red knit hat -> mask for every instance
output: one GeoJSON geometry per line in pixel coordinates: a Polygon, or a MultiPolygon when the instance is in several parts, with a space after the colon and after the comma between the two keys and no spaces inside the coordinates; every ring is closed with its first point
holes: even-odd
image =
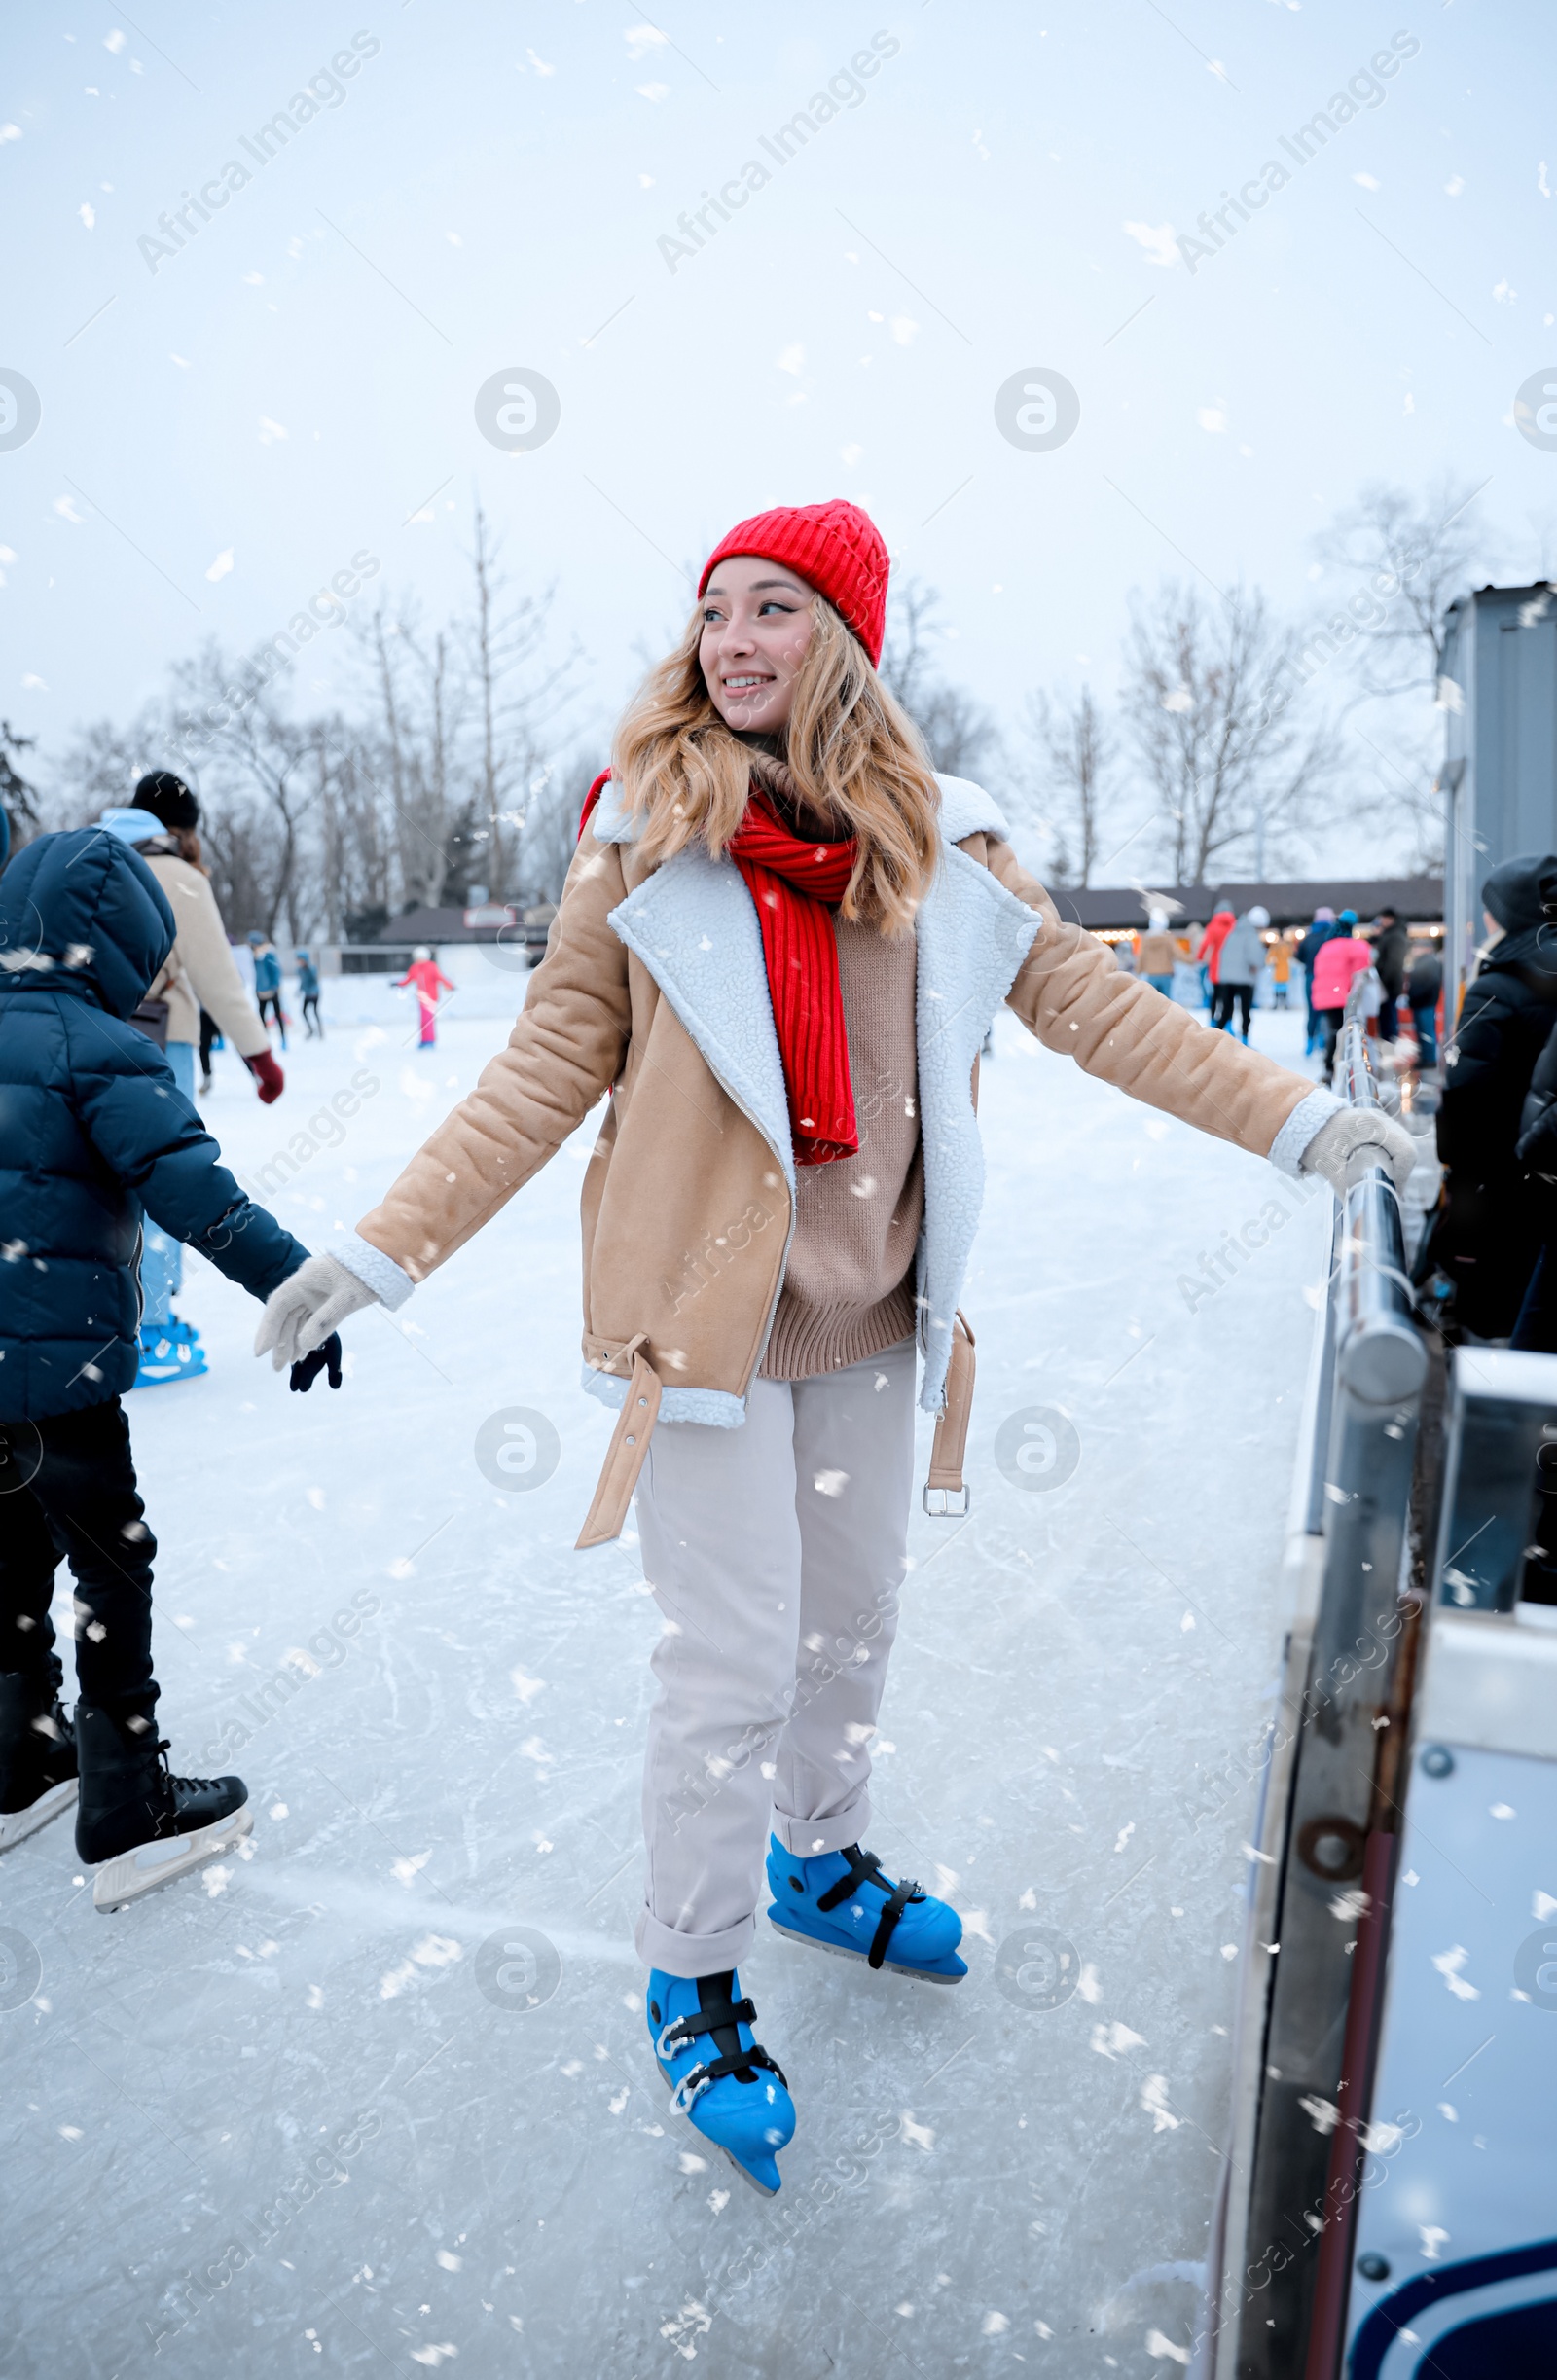
{"type": "Polygon", "coordinates": [[[879,531],[864,511],[845,500],[834,500],[810,506],[778,508],[742,522],[718,543],[704,569],[697,591],[701,598],[718,562],[730,556],[759,556],[791,567],[832,603],[862,644],[874,667],[879,664],[884,637],[889,557],[879,531]]]}

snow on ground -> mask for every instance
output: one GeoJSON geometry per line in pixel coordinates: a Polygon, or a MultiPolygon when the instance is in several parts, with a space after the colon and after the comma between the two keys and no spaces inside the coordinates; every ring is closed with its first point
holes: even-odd
{"type": "MultiPolygon", "coordinates": [[[[880,1742],[874,1849],[963,1911],[972,1973],[955,1992],[871,1975],[761,1933],[742,1977],[800,2108],[779,2199],[763,2203],[671,2120],[648,2052],[631,1929],[638,1874],[637,1768],[657,1618],[634,1546],[572,1552],[610,1420],[579,1388],[577,1193],[593,1125],[399,1314],[353,1320],[344,1389],[300,1399],[248,1353],[258,1309],[199,1263],[180,1303],[206,1337],[211,1375],[128,1400],[143,1488],[159,1541],[158,1661],[175,1768],[238,1767],[257,1810],[254,1847],[114,1918],[97,1917],[62,1821],[7,1857],[0,1874],[0,2040],[6,2055],[7,2304],[0,2372],[37,2380],[153,2373],[178,2380],[457,2367],[463,2377],[675,2373],[868,2380],[1026,2366],[1070,2379],[1181,2366],[1220,2162],[1252,1785],[1209,1820],[1195,1782],[1254,1741],[1276,1675],[1278,1562],[1328,1202],[1085,1079],[1002,1018],[982,1088],[990,1195],[964,1304],[980,1346],[966,1524],[914,1520],[915,1559],[880,1742]],[[515,1407],[545,1417],[561,1447],[555,1473],[527,1492],[499,1490],[474,1458],[483,1424],[515,1407]],[[1189,1296],[1179,1279],[1274,1198],[1294,1215],[1214,1294],[1189,1296]]],[[[206,1114],[237,1169],[252,1177],[305,1131],[316,1145],[271,1203],[306,1241],[357,1219],[503,1036],[495,1019],[446,1017],[436,1052],[412,1047],[404,999],[383,991],[378,1014],[290,1050],[285,1100],[267,1110],[225,1054],[206,1114]],[[337,1131],[327,1102],[354,1083],[361,1105],[337,1131]]],[[[1298,1063],[1300,1020],[1258,1015],[1255,1042],[1298,1063]]]]}

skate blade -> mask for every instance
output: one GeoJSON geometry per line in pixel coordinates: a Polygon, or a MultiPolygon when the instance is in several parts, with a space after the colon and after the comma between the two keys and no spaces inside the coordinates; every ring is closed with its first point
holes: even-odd
{"type": "Polygon", "coordinates": [[[113,1913],[205,1864],[252,1832],[253,1819],[248,1803],[229,1817],[187,1835],[142,1846],[108,1862],[98,1871],[93,1888],[93,1905],[100,1913],[113,1913]]]}
{"type": "MultiPolygon", "coordinates": [[[[735,2175],[764,2200],[770,2200],[778,2194],[754,2175],[726,2147],[700,2131],[686,2114],[677,2115],[671,2109],[672,2119],[683,2124],[688,2132],[694,2135],[702,2146],[723,2157],[735,2175]]],[[[674,2079],[669,2075],[657,2058],[656,2067],[670,2093],[674,2091],[674,2079]]]]}
{"type": "Polygon", "coordinates": [[[14,1848],[70,1806],[77,1797],[78,1780],[69,1779],[47,1790],[25,1809],[18,1812],[0,1815],[0,1854],[14,1848]]]}
{"type": "MultiPolygon", "coordinates": [[[[770,1924],[773,1929],[798,1944],[858,1964],[868,1964],[868,1954],[840,1943],[828,1942],[785,1925],[770,1914],[770,1924]]],[[[945,1986],[954,1986],[965,1979],[965,1975],[953,1975],[901,1964],[887,1958],[883,1963],[883,1969],[912,1980],[945,1986]]]]}

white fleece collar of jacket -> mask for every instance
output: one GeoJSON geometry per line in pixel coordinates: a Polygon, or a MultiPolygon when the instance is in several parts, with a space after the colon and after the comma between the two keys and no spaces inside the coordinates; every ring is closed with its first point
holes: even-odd
{"type": "MultiPolygon", "coordinates": [[[[936,779],[941,791],[941,832],[946,843],[957,844],[978,831],[1008,839],[1010,828],[998,806],[985,790],[969,780],[939,775],[936,779]]],[[[642,825],[641,813],[629,813],[623,807],[613,778],[605,783],[589,827],[598,843],[630,844],[637,839],[642,825]]]]}

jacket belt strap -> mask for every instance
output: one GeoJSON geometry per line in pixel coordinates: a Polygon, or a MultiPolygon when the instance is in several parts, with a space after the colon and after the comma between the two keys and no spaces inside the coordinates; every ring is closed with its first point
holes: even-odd
{"type": "Polygon", "coordinates": [[[945,1403],[936,1424],[928,1474],[923,1494],[923,1510],[932,1517],[963,1517],[970,1509],[970,1494],[963,1481],[962,1469],[975,1380],[974,1337],[960,1310],[956,1316],[948,1368],[945,1403]],[[961,1503],[954,1507],[949,1498],[960,1495],[961,1503]]]}
{"type": "Polygon", "coordinates": [[[612,1541],[620,1535],[658,1415],[661,1398],[661,1381],[642,1351],[644,1338],[641,1334],[620,1352],[634,1356],[626,1397],[607,1448],[594,1498],[576,1544],[580,1550],[612,1541]]]}

